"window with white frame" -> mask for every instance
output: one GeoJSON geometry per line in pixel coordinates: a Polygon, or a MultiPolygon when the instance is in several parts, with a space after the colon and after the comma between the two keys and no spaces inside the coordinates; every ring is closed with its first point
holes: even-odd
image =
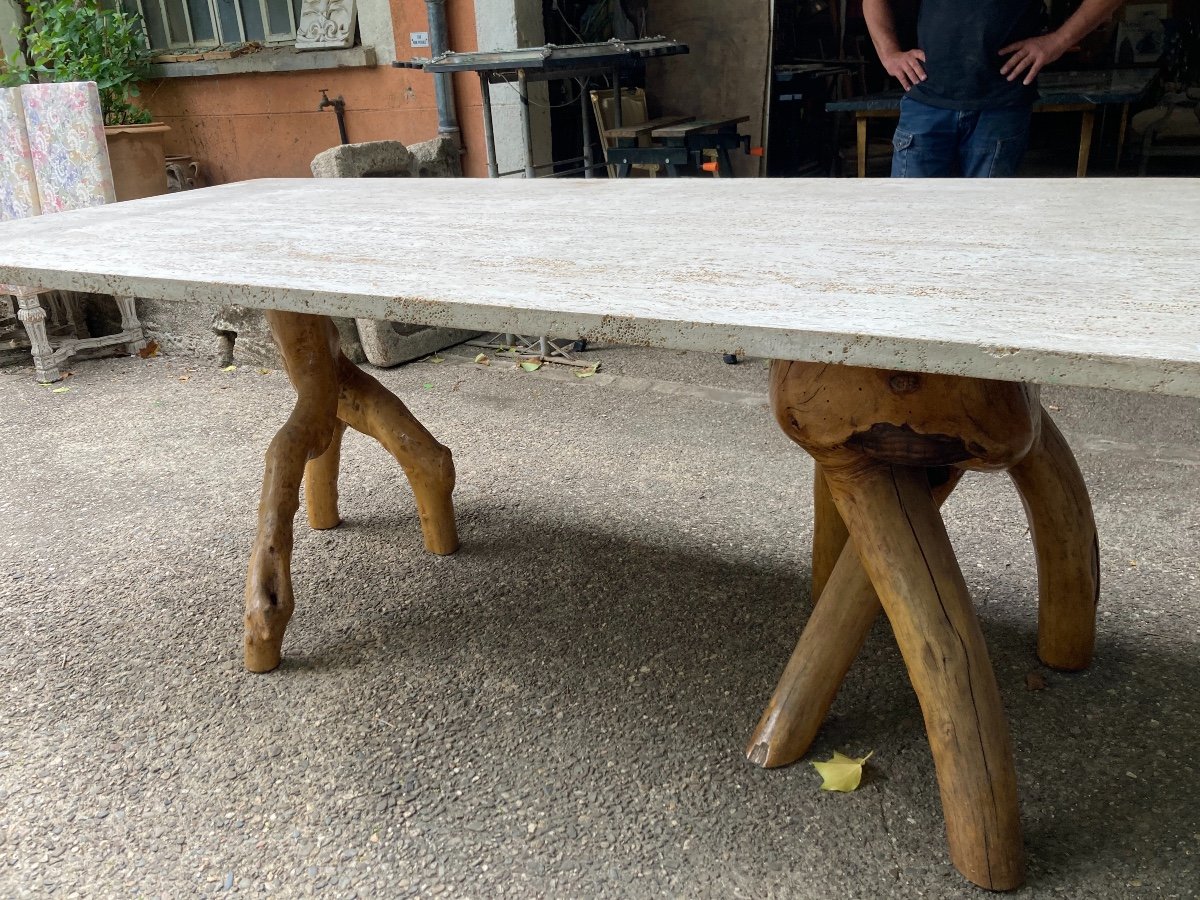
{"type": "Polygon", "coordinates": [[[156,50],[211,47],[255,41],[270,45],[289,44],[295,41],[303,0],[120,0],[126,9],[140,13],[145,21],[151,47],[156,50]]]}

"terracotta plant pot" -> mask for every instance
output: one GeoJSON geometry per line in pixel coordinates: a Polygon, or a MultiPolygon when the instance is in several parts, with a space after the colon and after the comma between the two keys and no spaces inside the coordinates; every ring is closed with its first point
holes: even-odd
{"type": "Polygon", "coordinates": [[[160,122],[139,125],[106,126],[105,130],[113,175],[117,202],[167,193],[167,182],[163,136],[171,127],[160,122]]]}

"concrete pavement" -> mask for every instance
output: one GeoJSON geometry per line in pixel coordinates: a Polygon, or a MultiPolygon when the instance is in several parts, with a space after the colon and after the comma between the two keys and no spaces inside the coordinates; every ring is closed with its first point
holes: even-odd
{"type": "MultiPolygon", "coordinates": [[[[979,895],[947,863],[937,787],[919,710],[886,624],[877,626],[806,762],[771,772],[748,765],[741,750],[808,615],[811,464],[777,429],[766,410],[764,363],[728,367],[705,355],[600,348],[601,374],[586,380],[558,367],[532,373],[470,363],[474,350],[377,374],[456,455],[461,552],[445,559],[423,553],[410,492],[398,465],[363,436],[347,436],[341,483],[343,526],[323,533],[298,523],[294,569],[298,605],[278,672],[252,677],[240,669],[241,597],[265,446],[290,409],[292,394],[283,373],[250,365],[229,373],[188,357],[75,362],[65,393],[33,384],[32,369],[0,369],[0,896],[178,897],[217,891],[276,896],[948,898],[979,895]],[[863,787],[853,794],[824,794],[809,761],[836,751],[873,755],[863,787]]],[[[1034,563],[1017,494],[1004,476],[969,475],[946,515],[982,620],[1014,734],[1030,877],[1016,897],[1196,897],[1200,884],[1200,404],[1076,389],[1046,392],[1089,480],[1100,528],[1103,582],[1098,659],[1087,674],[1059,675],[1037,664],[1034,563]],[[1028,673],[1044,676],[1045,690],[1027,690],[1028,673]]]]}

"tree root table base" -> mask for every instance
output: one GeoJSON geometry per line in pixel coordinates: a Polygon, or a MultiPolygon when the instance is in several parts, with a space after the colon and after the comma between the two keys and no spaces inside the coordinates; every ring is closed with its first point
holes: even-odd
{"type": "MultiPolygon", "coordinates": [[[[1084,480],[1065,441],[1039,403],[1037,387],[1020,383],[776,360],[771,367],[771,403],[781,428],[816,459],[813,566],[814,611],[747,748],[750,761],[765,768],[789,764],[805,754],[878,613],[887,614],[921,705],[941,791],[951,860],[969,881],[1001,891],[1021,885],[1024,868],[1012,748],[998,688],[966,585],[938,510],[966,469],[1008,470],[1022,496],[1035,544],[1039,576],[1039,657],[1049,666],[1066,670],[1084,669],[1091,661],[1098,585],[1098,552],[1094,522],[1084,480]]],[[[299,399],[267,451],[262,498],[246,584],[245,666],[255,673],[278,667],[284,633],[294,607],[290,571],[292,525],[304,477],[309,523],[319,530],[338,526],[337,481],[341,440],[347,425],[377,439],[399,462],[412,484],[427,550],[443,555],[458,549],[452,501],[454,470],[450,452],[430,435],[395,396],[339,353],[337,328],[325,317],[270,310],[266,313],[299,399]]]]}
{"type": "Polygon", "coordinates": [[[939,781],[951,859],[964,877],[985,888],[1008,891],[1023,884],[1024,868],[1013,757],[1007,723],[980,627],[962,574],[938,510],[965,469],[1008,470],[1022,497],[1035,545],[1039,577],[1038,655],[1050,667],[1073,671],[1088,667],[1093,653],[1099,578],[1096,529],[1084,481],[1066,442],[1040,404],[1035,385],[960,377],[778,361],[772,363],[771,400],[778,423],[816,460],[813,583],[815,609],[746,750],[751,762],[768,768],[794,762],[806,752],[880,609],[887,614],[921,706],[939,781]]]}
{"type": "Polygon", "coordinates": [[[451,554],[459,547],[451,497],[455,480],[451,452],[435,440],[394,395],[341,354],[337,329],[329,317],[268,310],[266,316],[298,398],[292,413],[267,450],[257,532],[250,559],[246,588],[244,660],[247,670],[266,673],[279,665],[285,629],[294,609],[290,564],[293,541],[293,520],[299,505],[299,483],[304,479],[309,524],[316,529],[330,529],[339,525],[337,486],[341,441],[347,426],[376,438],[406,472],[414,493],[426,548],[435,554],[451,554]]]}

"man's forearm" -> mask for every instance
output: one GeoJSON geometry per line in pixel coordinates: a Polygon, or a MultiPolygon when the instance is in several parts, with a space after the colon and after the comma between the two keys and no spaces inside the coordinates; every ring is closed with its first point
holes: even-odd
{"type": "Polygon", "coordinates": [[[872,41],[880,58],[901,51],[895,28],[893,12],[889,0],[863,0],[863,13],[872,41]]]}
{"type": "Polygon", "coordinates": [[[1064,51],[1074,46],[1093,31],[1113,13],[1125,0],[1083,0],[1080,6],[1054,34],[1060,41],[1064,51]]]}

